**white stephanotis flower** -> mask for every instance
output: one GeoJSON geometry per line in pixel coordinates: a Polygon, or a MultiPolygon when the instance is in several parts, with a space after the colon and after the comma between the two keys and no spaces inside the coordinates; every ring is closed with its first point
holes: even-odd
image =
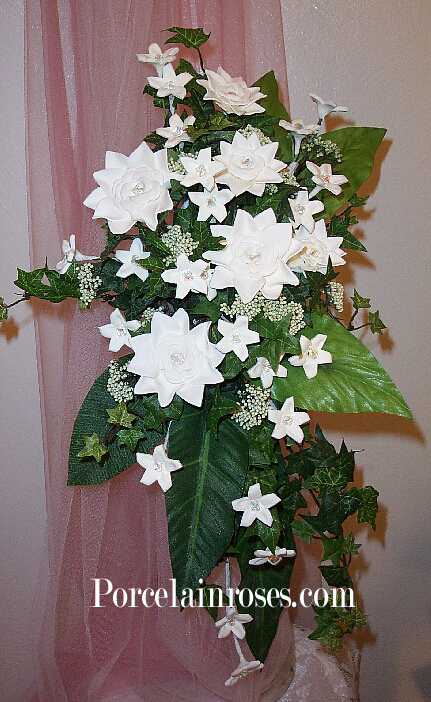
{"type": "Polygon", "coordinates": [[[322,348],[327,338],[327,335],[319,334],[311,339],[309,339],[302,334],[300,338],[301,354],[289,357],[288,362],[294,366],[302,366],[308,379],[314,378],[318,370],[318,365],[332,362],[332,354],[322,348]]]}
{"type": "MultiPolygon", "coordinates": [[[[249,376],[254,379],[260,378],[263,389],[266,389],[270,388],[273,382],[274,377],[287,377],[287,369],[279,363],[276,373],[273,369],[268,359],[264,357],[257,357],[257,361],[255,365],[247,371],[249,376]]],[[[285,354],[280,355],[280,362],[281,360],[285,354]]]]}
{"type": "Polygon", "coordinates": [[[114,258],[123,264],[116,273],[116,277],[125,278],[133,274],[137,275],[143,282],[148,278],[148,270],[140,265],[138,261],[146,259],[150,256],[150,252],[145,252],[143,249],[143,245],[140,239],[137,236],[133,241],[128,251],[124,250],[116,250],[114,258]]]}
{"type": "Polygon", "coordinates": [[[274,554],[268,547],[264,550],[257,550],[254,552],[255,558],[250,560],[248,564],[257,566],[267,564],[274,566],[281,562],[283,558],[296,556],[296,551],[290,549],[282,548],[276,548],[274,554]]]}
{"type": "Polygon", "coordinates": [[[147,79],[150,86],[157,89],[157,97],[166,97],[170,95],[182,100],[186,95],[186,90],[185,86],[193,77],[192,75],[186,72],[177,75],[170,62],[163,66],[162,75],[157,77],[149,76],[147,79]]]}
{"type": "Polygon", "coordinates": [[[294,407],[294,401],[293,396],[285,400],[280,410],[272,409],[268,410],[268,419],[275,424],[272,434],[272,438],[280,439],[287,435],[298,443],[302,443],[304,436],[301,426],[311,420],[309,416],[306,412],[295,412],[294,407]]]}
{"type": "Polygon", "coordinates": [[[260,92],[259,87],[248,87],[241,77],[232,77],[219,66],[216,73],[206,69],[207,80],[202,79],[195,81],[207,90],[204,100],[212,100],[227,113],[233,113],[237,115],[248,115],[265,112],[264,108],[255,102],[267,96],[260,92]]]}
{"type": "Polygon", "coordinates": [[[169,127],[158,128],[155,130],[158,135],[166,139],[165,148],[171,148],[177,145],[181,142],[185,142],[190,141],[190,138],[186,131],[187,127],[193,125],[196,117],[192,116],[187,117],[183,122],[179,115],[175,113],[169,119],[169,127]]]}
{"type": "Polygon", "coordinates": [[[71,234],[69,241],[63,240],[62,244],[63,258],[60,262],[56,264],[56,269],[60,275],[64,274],[69,268],[74,260],[79,262],[84,261],[97,260],[98,256],[88,256],[80,253],[76,248],[76,240],[75,235],[71,234]]]}
{"type": "Polygon", "coordinates": [[[273,522],[273,518],[269,510],[279,502],[280,498],[274,493],[262,495],[260,483],[257,483],[250,486],[247,497],[243,497],[232,501],[232,506],[235,511],[241,511],[244,513],[240,522],[240,526],[248,527],[257,519],[270,527],[273,522]]]}
{"type": "Polygon", "coordinates": [[[215,184],[214,176],[221,171],[222,166],[211,158],[211,146],[199,151],[196,158],[185,156],[180,157],[181,162],[186,171],[186,175],[180,180],[183,186],[188,188],[198,183],[202,185],[206,190],[210,191],[214,188],[215,184]]]}
{"type": "Polygon", "coordinates": [[[260,337],[258,333],[248,328],[248,318],[245,316],[238,316],[233,324],[229,322],[221,319],[218,320],[218,330],[224,337],[216,344],[216,348],[224,354],[233,351],[241,361],[245,361],[248,357],[249,353],[247,347],[248,344],[259,343],[260,337]]]}
{"type": "Polygon", "coordinates": [[[313,101],[317,105],[318,115],[319,120],[321,121],[329,114],[333,112],[345,112],[349,109],[347,107],[339,106],[335,102],[331,101],[325,101],[315,94],[309,92],[309,95],[313,101]]]}
{"type": "Polygon", "coordinates": [[[278,142],[261,145],[256,133],[252,132],[248,138],[244,137],[240,132],[236,132],[233,139],[232,143],[221,141],[220,146],[221,154],[214,157],[215,161],[219,162],[221,173],[215,177],[217,182],[226,184],[236,197],[247,191],[258,196],[263,196],[266,183],[281,183],[283,179],[279,172],[286,167],[285,163],[274,158],[278,147],[278,142]]]}
{"type": "Polygon", "coordinates": [[[160,212],[171,210],[173,206],[168,190],[172,176],[168,169],[167,158],[167,150],[163,149],[153,152],[143,141],[140,146],[128,156],[119,153],[108,151],[105,158],[105,169],[94,173],[94,177],[99,186],[84,200],[84,205],[95,210],[93,219],[106,218],[113,234],[124,234],[138,221],[144,223],[155,232],[158,223],[157,216],[160,212]]]}
{"type": "Polygon", "coordinates": [[[191,262],[186,254],[182,253],[177,257],[176,268],[166,270],[160,275],[165,282],[176,284],[176,298],[182,299],[191,291],[200,292],[207,295],[208,289],[208,285],[202,274],[207,268],[207,263],[202,260],[191,262]]]}
{"type": "Polygon", "coordinates": [[[307,135],[311,134],[319,129],[319,125],[315,124],[304,125],[303,121],[301,119],[297,119],[290,122],[286,120],[279,120],[279,126],[292,133],[294,139],[295,147],[294,155],[296,156],[299,152],[300,146],[303,138],[307,135]]]}
{"type": "Polygon", "coordinates": [[[203,272],[201,276],[206,283],[208,287],[207,286],[206,296],[209,301],[212,301],[217,295],[217,290],[211,286],[211,282],[214,271],[208,266],[203,272]]]}
{"type": "Polygon", "coordinates": [[[172,487],[171,473],[183,467],[180,461],[169,459],[164,448],[161,444],[154,448],[153,454],[136,453],[136,459],[139,464],[145,468],[145,472],[140,481],[142,483],[148,486],[157,481],[164,492],[172,487]]]}
{"type": "Polygon", "coordinates": [[[250,302],[260,289],[266,299],[277,299],[280,295],[284,284],[298,285],[299,281],[287,265],[287,261],[301,251],[303,244],[292,239],[292,225],[287,223],[278,223],[273,209],[266,209],[254,218],[244,210],[238,210],[233,226],[221,225],[211,225],[212,236],[221,236],[227,243],[222,251],[206,251],[203,257],[216,264],[210,285],[217,290],[234,286],[244,303],[250,302]]]}
{"type": "Polygon", "coordinates": [[[295,232],[295,240],[303,247],[299,254],[291,259],[288,265],[295,271],[311,271],[315,272],[326,273],[329,257],[333,266],[345,265],[345,262],[343,258],[346,254],[339,247],[343,241],[343,237],[328,237],[326,227],[324,220],[320,220],[315,223],[315,227],[312,235],[302,226],[295,232]]]}
{"type": "Polygon", "coordinates": [[[140,322],[136,320],[126,321],[120,310],[117,308],[110,314],[110,323],[99,327],[100,333],[106,338],[110,338],[109,351],[118,352],[125,344],[131,348],[131,337],[129,331],[137,331],[141,326],[140,322]]]}
{"type": "Polygon", "coordinates": [[[310,194],[310,198],[316,195],[320,190],[325,189],[335,195],[339,195],[342,191],[340,186],[348,181],[347,177],[343,175],[332,175],[332,168],[330,164],[322,164],[320,167],[310,161],[306,161],[307,168],[313,173],[312,180],[316,185],[310,194]]]}
{"type": "Polygon", "coordinates": [[[245,629],[243,624],[251,622],[254,618],[250,615],[246,614],[239,614],[236,607],[226,607],[226,615],[221,619],[215,622],[215,626],[220,629],[218,634],[218,638],[225,638],[231,633],[239,639],[243,639],[245,635],[245,629]]]}
{"type": "Polygon", "coordinates": [[[132,337],[132,348],[135,354],[128,366],[129,371],[141,376],[134,389],[135,394],[158,393],[158,399],[161,406],[166,407],[176,394],[192,405],[201,406],[205,384],[217,384],[223,381],[223,375],[215,368],[220,364],[224,357],[208,339],[208,332],[211,322],[201,323],[190,330],[188,313],[180,307],[171,318],[157,310],[151,320],[151,333],[132,337]]]}
{"type": "Polygon", "coordinates": [[[323,211],[325,205],[319,200],[309,200],[309,193],[305,190],[300,190],[294,199],[289,199],[289,203],[291,208],[294,219],[293,226],[297,228],[302,225],[311,233],[313,232],[315,225],[313,215],[323,211]]]}
{"type": "Polygon", "coordinates": [[[257,670],[261,670],[264,664],[257,660],[247,661],[243,656],[239,664],[235,670],[231,673],[229,678],[224,682],[225,686],[231,686],[237,683],[240,679],[247,677],[251,673],[257,670]]]}
{"type": "Polygon", "coordinates": [[[179,50],[178,46],[167,49],[164,53],[157,43],[153,43],[149,46],[147,54],[137,54],[136,57],[141,62],[148,63],[154,65],[159,76],[162,76],[162,70],[165,65],[174,61],[179,50]]]}
{"type": "Polygon", "coordinates": [[[199,206],[197,221],[207,221],[212,215],[218,222],[222,222],[227,216],[226,204],[231,201],[234,195],[229,189],[218,190],[216,185],[211,192],[206,189],[202,192],[189,191],[188,194],[189,199],[195,204],[199,206]]]}

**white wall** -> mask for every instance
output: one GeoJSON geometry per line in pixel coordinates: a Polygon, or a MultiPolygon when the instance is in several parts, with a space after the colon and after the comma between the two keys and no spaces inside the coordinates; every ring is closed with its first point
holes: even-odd
{"type": "MultiPolygon", "coordinates": [[[[45,513],[42,444],[33,319],[30,305],[23,303],[11,309],[11,319],[0,327],[0,482],[0,560],[1,564],[0,593],[1,622],[0,627],[0,699],[6,702],[16,702],[31,681],[33,674],[30,645],[26,632],[30,617],[42,546],[45,513]]],[[[24,89],[24,25],[22,0],[3,0],[0,4],[0,280],[0,295],[8,302],[14,301],[17,290],[13,284],[15,277],[14,266],[29,270],[25,170],[24,89]]]]}
{"type": "Polygon", "coordinates": [[[369,256],[347,255],[356,264],[342,275],[377,307],[390,332],[380,339],[368,334],[363,339],[393,378],[414,413],[415,425],[403,420],[367,417],[368,426],[353,418],[319,418],[323,426],[332,429],[333,437],[344,435],[350,448],[365,449],[357,458],[364,484],[372,484],[380,491],[382,508],[376,537],[366,529],[360,531],[358,541],[364,544],[359,586],[374,642],[364,644],[361,674],[361,702],[422,702],[431,699],[431,638],[430,619],[431,505],[430,457],[427,439],[430,434],[429,376],[430,222],[428,188],[428,165],[431,152],[431,101],[430,78],[431,6],[428,0],[282,0],[292,117],[302,117],[312,123],[315,114],[309,91],[349,107],[346,119],[358,125],[384,126],[388,128],[380,169],[376,170],[372,185],[375,190],[366,209],[368,215],[361,223],[369,256]]]}

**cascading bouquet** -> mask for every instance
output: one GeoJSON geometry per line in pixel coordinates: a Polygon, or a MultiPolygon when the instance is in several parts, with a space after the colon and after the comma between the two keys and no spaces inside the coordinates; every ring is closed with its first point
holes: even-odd
{"type": "MultiPolygon", "coordinates": [[[[200,48],[209,38],[202,29],[171,28],[167,44],[176,43],[198,50],[201,73],[182,58],[174,70],[178,47],[163,52],[156,43],[137,59],[156,68],[144,91],[164,113],[164,123],[128,156],[107,151],[105,168],[93,174],[98,186],[84,201],[98,219],[105,219],[106,247],[98,257],[80,254],[73,236],[63,243],[64,258],[56,267],[18,273],[17,285],[24,291],[23,298],[36,297],[58,302],[68,297],[77,298],[80,308],[89,308],[94,300],[105,301],[114,309],[100,331],[116,356],[90,390],[76,419],[71,441],[68,485],[100,484],[139,462],[144,470],[141,490],[156,482],[165,493],[172,566],[178,589],[190,603],[198,590],[223,639],[232,632],[240,660],[226,685],[261,667],[275,634],[281,610],[258,597],[227,602],[225,616],[217,620],[221,586],[204,584],[218,562],[237,558],[241,575],[240,590],[260,591],[288,588],[295,557],[295,538],[322,541],[321,573],[329,587],[340,588],[337,606],[320,601],[316,607],[317,628],[311,636],[336,650],[344,633],[366,621],[358,606],[348,607],[341,596],[343,589],[353,587],[348,565],[360,546],[342,524],[352,513],[374,529],[378,493],[372,486],[354,487],[354,454],[343,442],[338,452],[325,438],[318,424],[311,434],[309,412],[386,412],[410,418],[410,411],[386,372],[351,331],[368,325],[372,333],[385,329],[378,312],[368,312],[363,324],[353,326],[358,312],[371,308],[369,299],[354,291],[352,319],[343,324],[343,286],[334,280],[348,250],[366,251],[348,227],[358,222],[352,211],[366,202],[355,193],[371,173],[375,153],[386,131],[380,128],[348,127],[325,133],[325,116],[346,109],[311,94],[318,111],[315,125],[291,119],[278,97],[278,86],[271,71],[250,87],[222,70],[204,70],[200,48]],[[238,641],[245,637],[256,660],[246,661],[238,641]]],[[[2,301],[3,319],[9,306],[2,301]]]]}

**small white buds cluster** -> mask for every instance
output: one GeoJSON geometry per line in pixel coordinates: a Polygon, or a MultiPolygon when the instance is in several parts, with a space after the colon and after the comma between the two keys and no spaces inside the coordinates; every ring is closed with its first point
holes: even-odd
{"type": "Polygon", "coordinates": [[[261,388],[260,386],[248,384],[243,391],[238,392],[241,402],[241,410],[233,414],[232,417],[240,426],[246,429],[261,425],[268,414],[270,394],[270,389],[261,388]]]}
{"type": "Polygon", "coordinates": [[[94,266],[89,263],[84,263],[78,267],[77,275],[80,295],[79,298],[80,302],[87,307],[90,306],[91,302],[96,298],[98,289],[99,289],[102,283],[102,279],[98,276],[94,276],[94,266]]]}
{"type": "Polygon", "coordinates": [[[127,402],[133,399],[134,395],[133,387],[130,383],[133,376],[127,371],[128,361],[126,363],[121,359],[111,360],[108,368],[109,374],[108,373],[107,390],[108,392],[118,404],[122,401],[127,402]]]}
{"type": "Polygon", "coordinates": [[[171,252],[170,256],[165,257],[164,262],[167,266],[175,264],[179,255],[183,253],[190,257],[193,253],[194,249],[198,246],[198,242],[194,240],[189,232],[183,232],[179,225],[167,226],[167,231],[162,234],[161,239],[164,244],[168,247],[171,252]]]}
{"type": "Polygon", "coordinates": [[[341,313],[344,309],[344,302],[343,304],[344,296],[344,289],[342,284],[337,282],[329,282],[326,287],[326,293],[328,301],[334,306],[335,310],[341,313]]]}

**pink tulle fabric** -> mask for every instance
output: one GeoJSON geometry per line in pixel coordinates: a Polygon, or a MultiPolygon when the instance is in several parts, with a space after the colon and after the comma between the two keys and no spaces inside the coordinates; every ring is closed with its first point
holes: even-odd
{"type": "MultiPolygon", "coordinates": [[[[27,698],[35,702],[217,702],[221,701],[256,702],[291,644],[289,617],[284,615],[278,636],[279,646],[272,649],[262,673],[251,675],[235,687],[224,687],[224,682],[239,662],[231,640],[217,640],[217,630],[206,611],[148,608],[94,608],[94,578],[109,578],[115,587],[167,587],[171,577],[164,500],[159,488],[140,485],[141,470],[135,466],[105,485],[80,488],[66,487],[68,448],[74,418],[89,388],[110,361],[106,341],[96,328],[107,321],[108,310],[97,303],[92,311],[77,311],[75,303],[66,302],[54,308],[43,304],[35,305],[46,473],[47,525],[45,553],[34,612],[37,647],[38,680],[27,698]]],[[[26,0],[26,55],[28,184],[32,265],[41,268],[47,254],[51,269],[61,257],[60,243],[74,233],[79,251],[95,255],[101,248],[104,234],[82,202],[95,186],[91,173],[103,167],[106,149],[129,154],[154,127],[161,126],[161,116],[141,92],[153,68],[137,62],[134,54],[145,52],[152,41],[162,44],[167,35],[161,31],[172,26],[201,26],[212,33],[211,44],[203,49],[206,66],[214,70],[220,65],[233,75],[241,75],[250,83],[273,67],[287,103],[286,69],[279,0],[26,0]]]]}

